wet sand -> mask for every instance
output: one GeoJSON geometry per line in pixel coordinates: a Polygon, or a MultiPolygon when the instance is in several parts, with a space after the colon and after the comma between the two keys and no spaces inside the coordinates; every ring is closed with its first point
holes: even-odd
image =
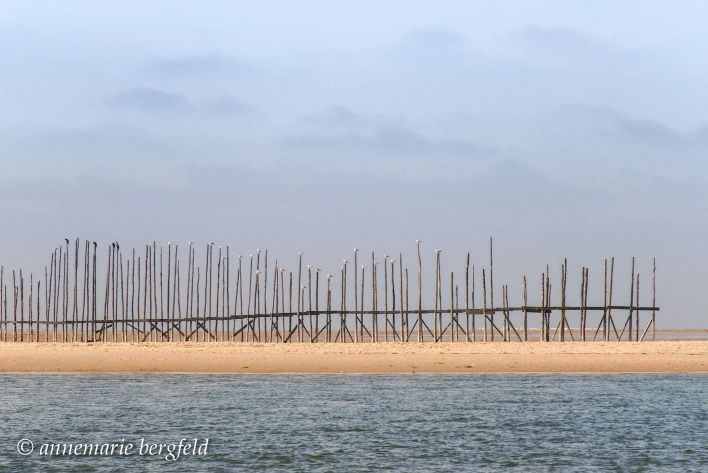
{"type": "Polygon", "coordinates": [[[288,344],[164,343],[129,344],[96,343],[90,344],[68,343],[0,343],[0,372],[202,372],[225,373],[384,373],[437,372],[459,373],[490,372],[708,372],[708,341],[692,341],[549,343],[433,343],[288,344]]]}

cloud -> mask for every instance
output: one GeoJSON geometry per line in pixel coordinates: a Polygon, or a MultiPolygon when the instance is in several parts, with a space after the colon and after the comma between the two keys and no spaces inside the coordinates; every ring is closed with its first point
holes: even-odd
{"type": "Polygon", "coordinates": [[[129,89],[123,90],[114,95],[109,101],[109,105],[123,109],[157,113],[199,113],[220,116],[244,115],[254,111],[252,106],[226,93],[219,96],[194,100],[184,95],[148,87],[136,87],[129,89]]]}
{"type": "Polygon", "coordinates": [[[465,40],[463,36],[447,28],[440,26],[429,26],[416,29],[410,31],[402,36],[400,44],[402,49],[413,51],[417,53],[425,52],[430,53],[445,51],[461,51],[465,46],[465,40]]]}
{"type": "Polygon", "coordinates": [[[407,129],[398,127],[379,127],[372,134],[354,133],[348,133],[333,135],[305,135],[291,136],[283,139],[282,144],[287,147],[295,147],[302,151],[319,151],[338,155],[352,153],[359,154],[383,156],[418,158],[468,158],[478,159],[487,158],[497,154],[494,149],[462,140],[452,140],[448,139],[432,140],[407,129]]]}
{"type": "Polygon", "coordinates": [[[688,149],[695,146],[703,146],[700,129],[690,133],[681,133],[660,121],[648,118],[629,115],[609,107],[592,107],[580,105],[568,105],[561,108],[554,118],[559,123],[564,122],[563,126],[586,132],[598,137],[637,146],[649,147],[654,149],[658,146],[675,150],[682,149],[688,149]]]}
{"type": "Polygon", "coordinates": [[[129,89],[123,90],[119,92],[111,98],[110,103],[115,106],[123,108],[129,108],[147,111],[167,112],[184,111],[188,111],[194,109],[194,104],[186,97],[180,94],[168,92],[150,87],[137,87],[129,89]]]}
{"type": "Polygon", "coordinates": [[[224,73],[230,73],[236,71],[252,71],[252,66],[241,60],[232,56],[217,54],[203,54],[197,55],[178,56],[167,58],[157,58],[151,61],[150,68],[160,73],[175,75],[198,75],[224,73]]]}
{"type": "Polygon", "coordinates": [[[554,56],[562,55],[566,57],[582,55],[584,59],[590,57],[603,57],[619,55],[627,51],[617,45],[594,38],[578,30],[568,28],[544,27],[532,24],[520,31],[512,32],[511,37],[516,44],[528,49],[554,56]]]}
{"type": "Polygon", "coordinates": [[[309,114],[302,116],[302,122],[306,124],[320,126],[335,128],[347,128],[345,129],[357,128],[370,125],[369,120],[347,107],[340,105],[336,105],[328,108],[322,113],[309,114]]]}
{"type": "Polygon", "coordinates": [[[200,104],[204,110],[215,115],[244,115],[253,112],[252,106],[227,94],[222,95],[214,98],[201,100],[200,104]]]}

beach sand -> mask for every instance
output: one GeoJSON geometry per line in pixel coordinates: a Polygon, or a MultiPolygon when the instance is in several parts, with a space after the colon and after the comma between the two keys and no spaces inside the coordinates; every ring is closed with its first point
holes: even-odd
{"type": "Polygon", "coordinates": [[[298,344],[156,343],[132,344],[95,343],[91,344],[67,343],[0,343],[0,372],[180,372],[267,373],[394,373],[429,372],[467,373],[482,372],[708,372],[708,341],[617,342],[515,343],[423,343],[298,344]]]}

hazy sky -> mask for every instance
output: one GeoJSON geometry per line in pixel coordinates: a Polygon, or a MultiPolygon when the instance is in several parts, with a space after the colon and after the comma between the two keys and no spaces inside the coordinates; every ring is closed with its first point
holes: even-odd
{"type": "MultiPolygon", "coordinates": [[[[39,271],[52,247],[67,235],[136,245],[149,241],[222,241],[244,253],[266,246],[288,261],[301,249],[319,266],[332,267],[355,246],[367,251],[413,253],[416,239],[424,239],[426,252],[442,247],[447,263],[460,270],[467,249],[483,265],[488,235],[496,239],[499,282],[508,281],[515,297],[522,273],[536,278],[549,262],[556,272],[563,257],[569,257],[571,290],[575,292],[583,263],[598,278],[604,256],[617,256],[617,282],[629,287],[629,258],[636,255],[643,280],[648,282],[652,256],[658,257],[660,326],[708,326],[708,59],[708,9],[703,2],[517,2],[413,2],[409,1],[295,2],[23,2],[4,1],[0,12],[0,260],[5,264],[39,271]]],[[[592,279],[591,296],[601,297],[600,280],[592,279]]]]}

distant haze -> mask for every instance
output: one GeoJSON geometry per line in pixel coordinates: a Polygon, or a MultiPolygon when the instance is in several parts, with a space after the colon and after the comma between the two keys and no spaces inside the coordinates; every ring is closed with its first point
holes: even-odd
{"type": "MultiPolygon", "coordinates": [[[[534,281],[549,262],[557,278],[561,260],[568,256],[573,289],[580,282],[580,265],[590,265],[593,298],[601,296],[602,258],[615,255],[623,292],[629,284],[629,258],[636,256],[643,283],[649,283],[652,256],[658,260],[659,327],[708,326],[708,64],[706,60],[708,7],[702,2],[468,2],[355,1],[347,2],[70,2],[25,1],[4,1],[0,13],[0,252],[2,265],[40,271],[53,246],[76,236],[127,247],[153,241],[228,243],[239,254],[266,247],[290,264],[301,250],[316,264],[333,272],[352,249],[404,254],[412,264],[416,239],[423,239],[428,265],[434,248],[443,248],[446,268],[460,270],[467,250],[479,265],[487,264],[487,238],[494,235],[498,259],[494,278],[512,283],[512,303],[517,302],[522,273],[534,281]]],[[[648,304],[648,285],[641,292],[648,304]]]]}

